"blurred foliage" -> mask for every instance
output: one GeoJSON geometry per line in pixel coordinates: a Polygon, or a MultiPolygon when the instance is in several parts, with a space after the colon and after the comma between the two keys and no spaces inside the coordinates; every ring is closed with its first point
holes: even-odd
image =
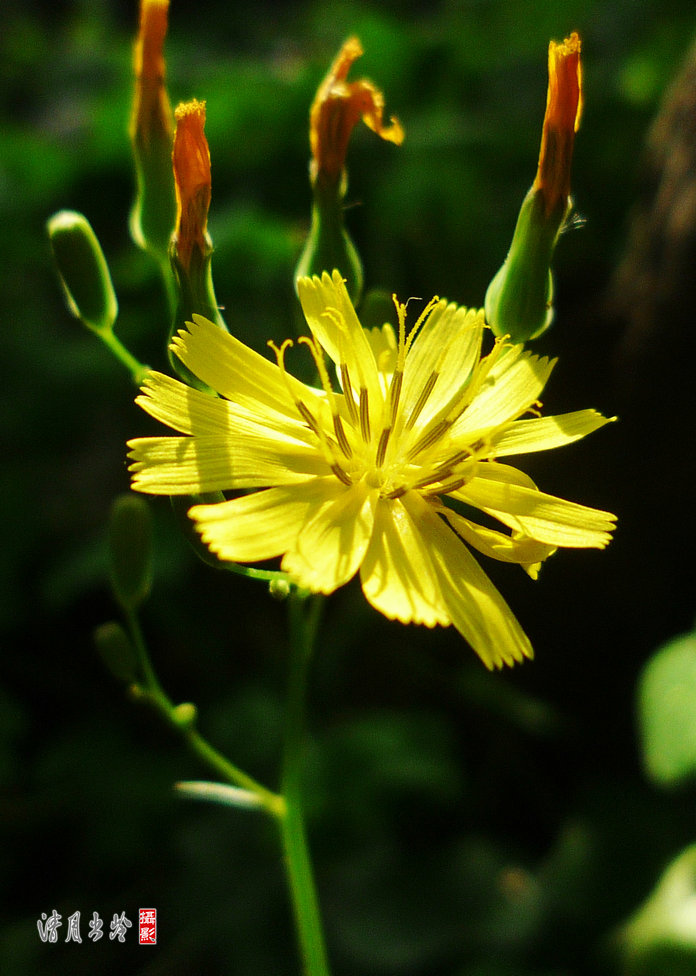
{"type": "MultiPolygon", "coordinates": [[[[675,497],[666,475],[646,498],[640,473],[662,449],[693,469],[693,448],[636,407],[615,356],[622,324],[608,320],[604,303],[640,184],[640,150],[651,120],[696,28],[690,0],[443,0],[429,5],[405,0],[185,5],[173,0],[167,51],[171,99],[206,98],[213,173],[212,233],[217,295],[232,331],[258,350],[293,333],[296,315],[291,277],[309,222],[307,115],[314,91],[343,39],[354,31],[366,50],[359,72],[376,80],[407,131],[403,148],[378,144],[370,132],[356,132],[350,151],[347,224],[364,260],[367,286],[479,305],[507,247],[521,200],[534,176],[546,93],[546,45],[576,29],[583,36],[587,107],[576,145],[573,190],[586,226],[561,240],[556,257],[557,321],[538,348],[561,358],[544,404],[551,413],[593,406],[622,420],[559,457],[530,459],[529,472],[549,491],[619,512],[619,534],[607,553],[565,553],[550,562],[536,585],[505,565],[490,568],[537,647],[537,661],[506,674],[487,675],[456,634],[393,625],[369,611],[353,586],[330,601],[313,675],[308,779],[311,835],[335,976],[578,976],[625,971],[617,927],[647,901],[663,870],[694,838],[692,786],[663,793],[643,778],[632,702],[640,670],[655,647],[692,626],[691,498],[675,497]]],[[[125,699],[92,647],[91,632],[117,613],[108,592],[106,522],[112,499],[127,488],[124,441],[155,429],[135,405],[128,375],[67,313],[51,267],[44,221],[63,206],[85,212],[104,248],[119,299],[118,334],[141,359],[164,369],[168,324],[156,268],[129,241],[127,222],[134,187],[126,135],[136,0],[5,1],[0,42],[0,253],[4,335],[2,504],[0,734],[0,871],[4,884],[0,970],[4,974],[236,973],[283,976],[299,971],[273,828],[254,815],[181,800],[172,782],[202,773],[149,714],[125,699]],[[140,905],[159,908],[158,948],[87,942],[85,918],[124,912],[133,919],[140,905]],[[55,907],[63,916],[83,912],[83,945],[41,944],[35,921],[55,907]]],[[[275,785],[285,675],[284,612],[259,585],[217,573],[195,560],[164,500],[154,510],[154,588],[143,619],[162,682],[175,699],[197,702],[204,733],[252,774],[275,785]]],[[[670,402],[672,377],[646,369],[632,378],[650,388],[651,403],[670,402]]],[[[681,956],[682,973],[696,973],[694,956],[681,956]]]]}
{"type": "Polygon", "coordinates": [[[676,785],[693,778],[696,773],[696,634],[692,632],[671,641],[657,651],[647,664],[641,676],[639,692],[639,718],[645,764],[648,775],[660,785],[676,785]]]}

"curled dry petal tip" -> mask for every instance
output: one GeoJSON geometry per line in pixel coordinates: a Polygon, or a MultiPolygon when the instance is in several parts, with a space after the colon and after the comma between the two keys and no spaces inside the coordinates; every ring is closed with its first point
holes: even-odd
{"type": "Polygon", "coordinates": [[[320,173],[334,180],[339,179],[343,171],[349,139],[352,131],[361,119],[380,137],[397,145],[403,143],[404,131],[397,119],[392,117],[388,125],[383,122],[384,97],[381,91],[371,82],[365,79],[349,82],[347,76],[351,66],[364,52],[358,37],[351,37],[343,45],[317,92],[310,113],[310,143],[312,155],[312,174],[315,180],[320,173]]]}
{"type": "Polygon", "coordinates": [[[207,219],[211,196],[211,169],[209,148],[204,131],[206,112],[205,102],[193,100],[178,106],[175,113],[176,125],[172,157],[176,191],[177,211],[175,239],[179,260],[184,267],[188,268],[193,247],[197,246],[203,253],[207,247],[207,219]]]}
{"type": "Polygon", "coordinates": [[[134,71],[136,86],[131,123],[131,138],[140,140],[146,148],[153,139],[163,138],[171,140],[173,126],[171,108],[165,86],[165,61],[163,51],[168,24],[169,0],[141,0],[139,30],[134,49],[134,71]]]}
{"type": "Polygon", "coordinates": [[[554,210],[560,200],[566,202],[570,194],[570,176],[575,134],[579,127],[582,109],[582,91],[581,42],[578,34],[574,32],[561,43],[550,41],[548,58],[549,76],[546,111],[544,121],[538,169],[534,187],[540,189],[544,196],[546,214],[554,210]]]}

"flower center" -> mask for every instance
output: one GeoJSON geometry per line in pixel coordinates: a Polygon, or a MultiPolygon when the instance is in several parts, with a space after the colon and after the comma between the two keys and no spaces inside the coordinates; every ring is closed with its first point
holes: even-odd
{"type": "MultiPolygon", "coordinates": [[[[502,349],[500,340],[489,355],[479,360],[458,386],[444,394],[441,388],[441,372],[447,357],[455,352],[446,343],[415,397],[412,391],[407,404],[403,402],[404,372],[407,354],[418,331],[440,300],[436,297],[428,304],[407,336],[405,327],[406,307],[394,298],[398,319],[397,349],[392,351],[391,371],[382,368],[380,389],[371,393],[366,386],[355,386],[347,361],[338,364],[341,392],[334,391],[326,366],[323,349],[316,338],[303,336],[298,340],[308,347],[314,360],[322,390],[310,390],[290,381],[284,362],[285,351],[292,342],[287,339],[279,349],[271,342],[288,390],[302,419],[317,438],[317,446],[334,475],[347,486],[364,481],[384,498],[395,499],[413,490],[427,496],[453,492],[471,480],[481,459],[490,455],[490,442],[480,437],[465,445],[452,435],[452,428],[473,400],[502,349]],[[381,397],[378,403],[371,402],[371,397],[381,397]]],[[[338,320],[338,311],[331,309],[326,312],[338,320]]]]}

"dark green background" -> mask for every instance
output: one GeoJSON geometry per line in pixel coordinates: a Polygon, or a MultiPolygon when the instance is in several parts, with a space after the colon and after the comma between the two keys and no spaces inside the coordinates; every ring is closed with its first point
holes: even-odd
{"type": "MultiPolygon", "coordinates": [[[[367,51],[354,73],[375,79],[408,134],[400,150],[357,130],[350,149],[349,225],[365,263],[367,284],[426,299],[434,293],[477,306],[506,252],[519,205],[534,175],[545,100],[547,43],[577,29],[583,37],[587,105],[576,147],[573,193],[585,226],[564,236],[556,253],[557,323],[537,347],[561,359],[543,398],[547,414],[592,406],[622,419],[582,443],[523,464],[544,490],[619,513],[619,529],[608,551],[560,552],[533,584],[515,567],[485,565],[532,637],[538,659],[510,672],[490,676],[456,633],[392,625],[368,609],[354,584],[330,600],[313,669],[307,773],[309,824],[334,976],[566,976],[619,972],[612,933],[650,893],[662,869],[694,836],[693,791],[660,792],[642,774],[633,699],[640,668],[660,642],[691,627],[694,611],[693,536],[693,313],[666,320],[653,348],[635,341],[626,311],[611,313],[609,296],[641,185],[641,150],[652,118],[688,47],[696,22],[691,0],[528,2],[172,3],[167,50],[171,99],[206,98],[213,169],[212,231],[217,295],[232,331],[257,348],[293,333],[296,313],[290,279],[308,226],[307,113],[314,91],[345,36],[355,31],[367,51]]],[[[155,429],[135,405],[127,373],[67,313],[51,270],[43,223],[59,207],[83,210],[103,243],[120,300],[119,336],[141,359],[162,367],[167,322],[155,267],[129,242],[127,223],[133,184],[127,137],[135,2],[23,3],[5,0],[0,18],[0,275],[3,472],[1,489],[0,874],[4,891],[0,953],[2,974],[231,974],[282,976],[299,973],[279,851],[271,825],[251,814],[181,801],[171,783],[206,775],[150,714],[129,702],[93,653],[91,631],[117,613],[106,582],[105,526],[112,498],[127,488],[124,441],[155,429]],[[139,906],[159,909],[159,946],[86,941],[87,918],[125,912],[135,924],[139,906]],[[82,911],[83,945],[41,944],[35,920],[55,907],[64,917],[82,911]]],[[[262,585],[216,573],[197,561],[179,536],[166,499],[154,500],[158,576],[143,621],[160,677],[173,698],[198,703],[203,731],[245,769],[275,786],[286,666],[284,606],[270,601],[262,585]]]]}

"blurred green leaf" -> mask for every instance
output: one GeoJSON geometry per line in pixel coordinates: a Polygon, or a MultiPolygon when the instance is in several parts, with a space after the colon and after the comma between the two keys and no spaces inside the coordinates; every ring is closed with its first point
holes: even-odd
{"type": "Polygon", "coordinates": [[[622,930],[621,939],[625,954],[626,972],[632,976],[692,976],[696,971],[696,845],[692,845],[680,854],[667,868],[649,898],[622,930]]]}
{"type": "Polygon", "coordinates": [[[639,683],[638,702],[640,730],[645,768],[650,778],[657,783],[664,785],[675,785],[696,774],[696,632],[672,640],[658,650],[643,670],[639,683]]]}

